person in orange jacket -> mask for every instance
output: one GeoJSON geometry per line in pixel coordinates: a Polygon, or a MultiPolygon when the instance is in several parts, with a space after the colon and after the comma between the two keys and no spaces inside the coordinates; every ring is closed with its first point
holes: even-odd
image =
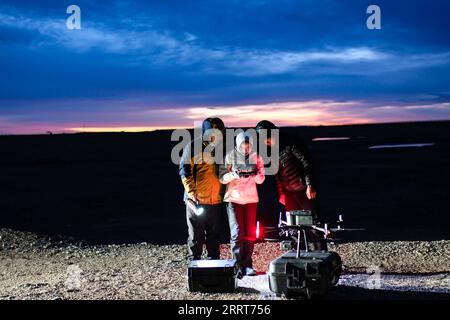
{"type": "Polygon", "coordinates": [[[224,189],[223,185],[219,182],[218,166],[212,157],[205,159],[208,153],[203,153],[204,148],[211,143],[214,143],[215,148],[223,148],[223,140],[225,128],[223,121],[219,118],[208,118],[203,121],[202,128],[202,150],[195,155],[193,147],[195,140],[185,146],[183,150],[183,154],[180,163],[179,172],[185,192],[184,199],[186,202],[186,216],[188,228],[188,257],[192,260],[197,260],[201,259],[203,248],[203,244],[206,243],[208,258],[213,259],[219,259],[220,255],[220,226],[224,189]],[[222,140],[219,136],[216,141],[204,141],[204,139],[210,129],[216,129],[222,132],[222,140]]]}

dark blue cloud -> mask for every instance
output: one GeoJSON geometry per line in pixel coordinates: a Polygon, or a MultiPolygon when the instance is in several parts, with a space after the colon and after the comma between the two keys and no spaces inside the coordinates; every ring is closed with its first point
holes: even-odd
{"type": "MultiPolygon", "coordinates": [[[[107,108],[106,101],[123,101],[112,105],[117,109],[131,108],[130,103],[139,108],[174,107],[178,108],[205,105],[236,105],[282,101],[298,101],[320,99],[377,101],[381,103],[424,102],[448,102],[450,91],[450,42],[449,25],[450,1],[375,1],[382,9],[382,30],[369,31],[366,27],[366,9],[373,1],[252,0],[156,1],[75,1],[82,9],[82,29],[69,31],[65,25],[67,3],[59,1],[21,1],[3,0],[0,7],[0,116],[52,111],[42,101],[54,100],[61,101],[61,107],[71,105],[66,101],[99,100],[95,108],[107,108]]],[[[81,108],[85,113],[90,107],[81,108]]],[[[73,112],[73,106],[66,112],[73,112]]]]}

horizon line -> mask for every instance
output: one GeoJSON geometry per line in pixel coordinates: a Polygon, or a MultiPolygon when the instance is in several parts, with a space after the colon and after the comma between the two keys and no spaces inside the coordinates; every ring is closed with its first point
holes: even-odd
{"type": "MultiPolygon", "coordinates": [[[[184,127],[178,126],[168,127],[156,126],[152,127],[134,126],[127,127],[119,126],[117,127],[96,127],[74,128],[69,128],[64,130],[58,131],[47,130],[47,131],[40,133],[2,133],[0,130],[0,136],[16,136],[59,135],[77,134],[114,133],[146,133],[160,131],[168,131],[182,129],[192,130],[195,127],[184,127]]],[[[415,120],[395,121],[360,123],[334,124],[294,125],[279,126],[279,128],[315,127],[332,127],[355,126],[364,126],[388,124],[426,123],[443,122],[450,122],[450,119],[441,119],[439,120],[415,120]]],[[[240,126],[230,126],[226,128],[250,128],[252,127],[240,126]]]]}

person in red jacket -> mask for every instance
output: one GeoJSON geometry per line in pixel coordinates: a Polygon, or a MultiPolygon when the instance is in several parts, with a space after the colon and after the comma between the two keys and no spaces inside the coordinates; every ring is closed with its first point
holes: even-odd
{"type": "MultiPolygon", "coordinates": [[[[255,129],[259,134],[262,130],[266,130],[266,138],[264,142],[267,146],[272,147],[278,144],[279,150],[279,158],[278,171],[275,176],[276,183],[279,197],[279,202],[284,205],[287,215],[290,211],[301,210],[311,210],[317,217],[317,192],[315,188],[315,182],[311,157],[305,144],[299,139],[294,138],[281,131],[278,140],[271,136],[270,131],[279,129],[271,121],[263,120],[258,123],[255,129]]],[[[315,249],[320,250],[326,250],[326,244],[314,230],[310,230],[309,235],[315,249]]]]}

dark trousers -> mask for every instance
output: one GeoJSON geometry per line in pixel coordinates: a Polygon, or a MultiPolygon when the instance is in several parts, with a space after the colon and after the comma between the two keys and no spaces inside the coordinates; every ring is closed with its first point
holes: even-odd
{"type": "Polygon", "coordinates": [[[256,223],[257,203],[251,203],[243,205],[230,202],[227,205],[227,211],[230,228],[231,239],[231,248],[233,259],[237,260],[238,266],[242,269],[248,267],[252,268],[252,257],[254,246],[254,241],[256,238],[256,223]]]}
{"type": "Polygon", "coordinates": [[[307,195],[306,194],[306,189],[302,189],[304,190],[296,191],[284,191],[285,199],[285,207],[286,211],[301,210],[315,210],[316,208],[316,202],[313,198],[313,200],[308,199],[307,195]]]}
{"type": "Polygon", "coordinates": [[[186,214],[188,229],[188,238],[187,242],[188,246],[188,257],[192,260],[200,260],[203,252],[203,244],[206,243],[208,258],[213,259],[220,259],[220,217],[222,208],[222,204],[216,205],[200,205],[205,211],[200,215],[198,215],[186,205],[186,214]]]}
{"type": "MultiPolygon", "coordinates": [[[[318,207],[316,198],[312,200],[307,197],[306,193],[306,189],[298,191],[285,191],[285,211],[302,210],[312,210],[317,217],[318,212],[317,211],[318,207]]],[[[327,250],[327,244],[323,237],[321,233],[315,230],[310,229],[306,231],[307,240],[310,242],[313,250],[327,250]]],[[[300,248],[304,248],[304,243],[302,243],[300,248]]]]}

